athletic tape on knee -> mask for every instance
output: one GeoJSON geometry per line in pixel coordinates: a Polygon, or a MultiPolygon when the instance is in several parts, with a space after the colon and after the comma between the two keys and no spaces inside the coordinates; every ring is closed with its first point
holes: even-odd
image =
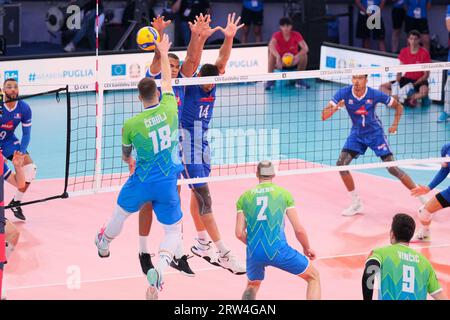
{"type": "Polygon", "coordinates": [[[33,163],[29,164],[28,164],[23,167],[24,172],[25,180],[27,183],[31,183],[35,178],[36,176],[37,166],[33,163]]]}
{"type": "Polygon", "coordinates": [[[201,216],[212,213],[212,200],[210,194],[208,185],[204,185],[204,186],[196,188],[193,189],[195,195],[198,203],[199,209],[199,213],[201,216]]]}
{"type": "Polygon", "coordinates": [[[431,222],[432,218],[432,214],[422,206],[419,210],[418,213],[419,218],[421,221],[426,223],[431,222]]]}

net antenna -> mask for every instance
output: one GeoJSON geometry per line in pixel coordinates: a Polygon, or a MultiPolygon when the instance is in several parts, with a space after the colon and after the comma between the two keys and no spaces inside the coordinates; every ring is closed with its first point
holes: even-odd
{"type": "Polygon", "coordinates": [[[144,25],[150,25],[151,21],[150,22],[149,11],[150,9],[148,0],[134,0],[135,9],[134,12],[134,20],[129,20],[130,24],[124,34],[118,42],[114,48],[115,51],[123,50],[123,45],[139,26],[144,25]]]}

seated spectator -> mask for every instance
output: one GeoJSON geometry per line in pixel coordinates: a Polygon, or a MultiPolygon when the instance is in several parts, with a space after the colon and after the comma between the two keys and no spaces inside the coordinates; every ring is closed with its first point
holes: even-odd
{"type": "MultiPolygon", "coordinates": [[[[445,96],[444,109],[438,119],[439,122],[447,121],[450,117],[450,70],[448,70],[447,79],[445,87],[445,96]]],[[[449,51],[448,56],[448,60],[450,63],[450,5],[447,6],[446,23],[446,27],[449,33],[448,44],[449,51]]]]}
{"type": "MultiPolygon", "coordinates": [[[[91,0],[86,3],[79,9],[84,12],[84,16],[82,20],[81,27],[75,34],[71,41],[64,47],[64,51],[68,52],[72,52],[76,51],[78,43],[86,36],[89,42],[91,50],[96,47],[95,21],[96,21],[96,0],[91,0]]],[[[103,13],[103,8],[102,1],[99,1],[99,14],[103,13]]],[[[70,3],[74,3],[77,1],[73,0],[70,3]]]]}
{"type": "Polygon", "coordinates": [[[427,16],[427,12],[431,7],[431,0],[405,0],[405,7],[407,11],[405,21],[405,30],[409,35],[409,31],[416,30],[421,34],[421,40],[422,44],[429,53],[430,49],[430,40],[428,22],[427,16]]]}
{"type": "MultiPolygon", "coordinates": [[[[293,24],[290,18],[284,17],[279,21],[280,31],[275,32],[272,37],[269,44],[269,51],[268,72],[271,73],[276,69],[289,71],[298,70],[305,70],[307,66],[308,52],[309,49],[302,35],[298,32],[293,30],[293,24]]],[[[310,87],[304,80],[300,79],[295,82],[295,86],[298,88],[308,88],[310,87]]],[[[275,83],[274,81],[268,81],[266,84],[266,90],[270,90],[274,87],[275,83]]]]}
{"type": "Polygon", "coordinates": [[[358,15],[357,26],[357,30],[356,34],[357,38],[362,39],[364,48],[369,49],[370,47],[370,38],[372,33],[372,38],[378,42],[378,49],[381,51],[386,51],[385,42],[385,29],[383,20],[381,17],[381,12],[385,5],[385,0],[356,0],[356,5],[360,10],[358,15]],[[369,17],[376,13],[378,11],[371,10],[370,6],[378,6],[380,15],[380,28],[376,27],[370,30],[368,23],[369,17]]]}
{"type": "Polygon", "coordinates": [[[391,52],[398,54],[399,52],[399,46],[402,26],[403,26],[405,20],[406,12],[404,4],[405,4],[405,0],[393,0],[392,17],[393,30],[392,33],[392,40],[391,44],[392,48],[391,52]]]}
{"type": "Polygon", "coordinates": [[[210,9],[210,4],[209,0],[176,0],[172,6],[172,10],[175,15],[176,13],[176,21],[180,30],[182,38],[182,45],[187,46],[190,40],[191,35],[190,28],[188,22],[194,22],[196,16],[197,16],[201,13],[204,15],[209,13],[210,9]]]}
{"type": "Polygon", "coordinates": [[[243,7],[241,15],[242,20],[240,21],[244,24],[241,42],[243,43],[247,43],[249,34],[250,28],[253,24],[253,29],[255,36],[255,42],[262,42],[262,29],[264,14],[264,8],[262,0],[243,0],[243,7]]]}
{"type": "MultiPolygon", "coordinates": [[[[424,98],[428,96],[429,88],[428,80],[429,76],[429,71],[423,72],[419,71],[415,72],[406,72],[402,77],[401,73],[397,74],[397,80],[383,84],[381,88],[382,91],[390,95],[392,94],[399,101],[413,107],[417,106],[417,100],[424,98]]],[[[398,58],[401,64],[412,64],[431,63],[430,53],[424,48],[420,46],[420,33],[414,29],[408,35],[408,47],[403,48],[400,52],[398,58]]]]}

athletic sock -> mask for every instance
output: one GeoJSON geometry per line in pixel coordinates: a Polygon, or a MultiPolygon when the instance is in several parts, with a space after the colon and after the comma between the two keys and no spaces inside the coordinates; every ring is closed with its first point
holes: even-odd
{"type": "Polygon", "coordinates": [[[204,231],[198,231],[198,242],[203,245],[207,245],[209,241],[208,240],[208,235],[206,230],[202,230],[204,231]]]}
{"type": "Polygon", "coordinates": [[[139,236],[139,253],[149,253],[147,244],[148,242],[148,236],[139,236]]]}
{"type": "Polygon", "coordinates": [[[15,195],[14,197],[14,201],[16,201],[21,202],[23,198],[24,194],[24,193],[18,190],[17,190],[15,195]]]}
{"type": "Polygon", "coordinates": [[[6,243],[6,248],[5,252],[7,260],[8,260],[11,255],[13,252],[15,248],[11,243],[7,242],[6,243]]]}
{"type": "Polygon", "coordinates": [[[356,191],[357,190],[352,190],[354,191],[350,191],[350,196],[351,194],[352,201],[356,201],[359,200],[359,197],[356,191]]]}
{"type": "Polygon", "coordinates": [[[230,251],[228,247],[224,244],[222,240],[221,240],[214,242],[214,243],[219,252],[219,255],[222,257],[227,253],[230,251]]]}

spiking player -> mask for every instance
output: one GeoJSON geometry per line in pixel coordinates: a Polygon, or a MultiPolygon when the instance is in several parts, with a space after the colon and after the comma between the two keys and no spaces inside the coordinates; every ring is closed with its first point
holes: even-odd
{"type": "Polygon", "coordinates": [[[4,80],[3,88],[5,99],[4,106],[0,104],[1,113],[0,114],[0,147],[5,158],[12,161],[15,150],[25,154],[24,165],[24,169],[26,185],[22,188],[18,188],[16,194],[9,205],[15,206],[10,209],[14,212],[15,217],[21,220],[26,220],[20,205],[24,195],[29,186],[36,176],[36,167],[27,151],[31,136],[32,114],[30,106],[22,100],[17,100],[19,95],[19,90],[17,81],[12,78],[4,80]],[[22,124],[22,137],[20,142],[14,133],[20,123],[22,124]]]}
{"type": "MultiPolygon", "coordinates": [[[[193,23],[189,23],[191,31],[191,39],[187,51],[187,55],[181,66],[179,57],[173,53],[168,53],[172,78],[181,78],[192,77],[199,66],[204,45],[206,41],[214,32],[218,30],[218,27],[213,29],[209,26],[211,19],[209,15],[200,14],[193,23]]],[[[146,274],[153,266],[147,245],[152,222],[152,208],[151,204],[145,204],[141,209],[139,213],[139,239],[140,249],[139,258],[142,270],[146,274]]],[[[175,256],[171,266],[188,276],[195,276],[187,261],[188,256],[184,254],[180,256],[175,256]]],[[[152,62],[145,76],[157,79],[161,79],[161,55],[157,49],[152,62]]],[[[185,90],[184,86],[175,86],[173,89],[178,105],[179,116],[183,107],[184,101],[185,90]]],[[[165,21],[163,17],[156,17],[151,25],[158,30],[159,34],[163,34],[165,28],[170,25],[171,21],[165,21]]]]}
{"type": "Polygon", "coordinates": [[[242,298],[246,300],[254,300],[265,275],[265,268],[269,266],[281,269],[304,279],[308,283],[307,300],[317,300],[321,298],[319,272],[310,264],[309,259],[314,260],[316,256],[314,251],[310,247],[306,231],[299,222],[293,197],[288,191],[276,185],[272,181],[275,176],[274,165],[269,161],[263,161],[258,164],[256,176],[259,180],[259,184],[242,195],[237,202],[236,236],[247,246],[247,262],[246,266],[248,279],[248,283],[242,298]],[[300,253],[288,245],[284,230],[286,216],[292,225],[297,238],[302,245],[305,255],[300,253]]]}
{"type": "MultiPolygon", "coordinates": [[[[214,84],[196,85],[187,86],[185,90],[185,100],[180,119],[183,138],[183,159],[185,166],[183,173],[184,178],[199,178],[208,177],[210,173],[210,151],[206,136],[214,107],[216,88],[214,84]]],[[[191,212],[198,234],[196,245],[191,248],[192,252],[212,264],[221,266],[235,274],[245,274],[245,268],[231,252],[223,242],[212,212],[212,201],[207,182],[190,185],[191,191],[191,212]],[[208,238],[208,233],[217,249],[219,255],[214,251],[208,238]]],[[[239,25],[240,17],[236,19],[234,14],[229,14],[226,28],[219,27],[225,37],[223,44],[220,49],[219,56],[215,64],[204,64],[199,71],[198,77],[217,76],[225,73],[226,65],[229,59],[233,43],[233,39],[237,31],[242,28],[243,24],[239,25]]]]}
{"type": "MultiPolygon", "coordinates": [[[[352,161],[360,155],[364,155],[365,151],[369,148],[373,150],[377,157],[380,157],[383,162],[394,161],[394,157],[387,140],[381,121],[376,114],[375,109],[378,103],[383,104],[391,108],[395,109],[395,118],[393,123],[389,130],[389,134],[396,134],[397,130],[403,110],[403,106],[393,98],[380,91],[367,86],[368,80],[368,75],[354,75],[352,78],[352,85],[343,88],[337,91],[334,96],[322,112],[322,120],[326,120],[339,110],[345,107],[352,121],[352,126],[349,137],[347,138],[336,165],[341,166],[349,165],[352,161]]],[[[349,171],[340,171],[341,177],[349,193],[351,194],[352,202],[350,206],[341,213],[345,216],[351,216],[362,212],[363,208],[362,203],[355,189],[355,185],[352,176],[349,171]]],[[[416,185],[413,181],[406,173],[396,166],[386,168],[391,175],[397,178],[410,190],[414,189],[416,185]]],[[[420,199],[424,204],[427,200],[422,196],[420,199]]]]}
{"type": "MultiPolygon", "coordinates": [[[[418,214],[421,226],[416,236],[416,240],[423,241],[431,241],[430,223],[431,224],[433,215],[438,211],[444,208],[450,207],[450,187],[446,187],[448,188],[438,193],[430,199],[419,209],[418,214]]],[[[447,162],[442,164],[441,168],[428,186],[424,186],[420,185],[412,190],[411,193],[414,196],[418,196],[425,195],[444,181],[450,172],[449,162],[447,162]]],[[[450,143],[447,143],[441,148],[441,157],[450,157],[450,143]]]]}
{"type": "Polygon", "coordinates": [[[372,300],[375,280],[378,274],[381,281],[379,285],[379,300],[426,300],[429,293],[435,300],[446,300],[445,294],[444,294],[431,264],[423,255],[409,247],[410,241],[414,234],[415,226],[414,219],[408,215],[404,214],[398,214],[394,216],[391,227],[390,236],[391,245],[380,248],[374,249],[371,253],[366,262],[362,280],[362,290],[364,300],[372,300]]]}
{"type": "Polygon", "coordinates": [[[122,153],[122,158],[128,165],[132,174],[120,191],[114,213],[106,228],[99,232],[95,240],[100,257],[108,257],[110,253],[109,248],[111,241],[119,235],[125,221],[131,213],[139,211],[145,203],[151,202],[157,217],[165,231],[165,236],[160,246],[159,253],[159,260],[155,268],[150,269],[147,274],[150,286],[147,292],[148,299],[156,299],[161,288],[163,272],[170,264],[176,252],[182,252],[182,215],[179,196],[177,192],[177,176],[183,168],[179,159],[178,132],[178,110],[171,83],[171,74],[168,53],[171,44],[166,34],[157,45],[161,55],[161,66],[162,78],[161,82],[162,98],[160,102],[155,81],[149,78],[142,79],[138,84],[139,98],[142,102],[145,110],[141,113],[125,122],[122,137],[123,142],[122,153]],[[133,147],[137,150],[137,162],[131,155],[133,147]]]}

